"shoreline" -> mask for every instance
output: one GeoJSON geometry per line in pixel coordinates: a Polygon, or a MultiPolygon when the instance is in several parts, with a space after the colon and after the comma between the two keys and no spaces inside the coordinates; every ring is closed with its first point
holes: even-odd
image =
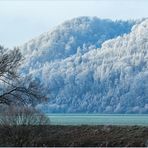
{"type": "Polygon", "coordinates": [[[148,126],[148,115],[144,114],[143,115],[131,114],[127,115],[123,114],[88,114],[90,115],[86,114],[46,114],[50,119],[52,125],[91,125],[109,125],[124,126],[129,125],[133,126],[135,125],[144,126],[148,126]]]}

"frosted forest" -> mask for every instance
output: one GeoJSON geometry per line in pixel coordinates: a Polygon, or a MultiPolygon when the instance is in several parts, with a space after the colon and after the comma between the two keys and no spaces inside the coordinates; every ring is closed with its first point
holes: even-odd
{"type": "Polygon", "coordinates": [[[24,77],[29,77],[39,83],[42,87],[41,93],[44,93],[48,99],[48,102],[38,104],[36,108],[47,113],[148,113],[148,19],[134,20],[123,21],[121,20],[114,21],[106,19],[100,19],[96,17],[80,17],[69,20],[47,32],[42,34],[19,47],[24,58],[24,60],[19,70],[20,74],[24,77]]]}

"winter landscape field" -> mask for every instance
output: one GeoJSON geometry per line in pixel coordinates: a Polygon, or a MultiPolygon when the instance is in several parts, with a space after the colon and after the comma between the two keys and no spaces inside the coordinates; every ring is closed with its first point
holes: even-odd
{"type": "Polygon", "coordinates": [[[127,1],[105,0],[92,1],[88,0],[72,1],[59,0],[55,1],[23,1],[25,0],[17,1],[0,1],[0,100],[0,132],[0,146],[106,146],[148,146],[148,8],[147,10],[148,2],[145,0],[140,1],[136,0],[127,1]]]}

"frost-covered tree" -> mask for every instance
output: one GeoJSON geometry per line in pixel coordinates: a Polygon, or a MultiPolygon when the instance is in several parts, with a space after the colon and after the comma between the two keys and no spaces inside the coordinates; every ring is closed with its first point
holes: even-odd
{"type": "Polygon", "coordinates": [[[97,18],[84,17],[80,17],[67,22],[44,34],[30,41],[22,46],[21,50],[27,59],[25,63],[22,66],[21,72],[24,74],[31,75],[43,83],[45,92],[50,99],[48,104],[40,104],[38,107],[45,111],[52,112],[78,112],[111,113],[148,113],[148,45],[148,20],[144,19],[139,21],[119,21],[101,20],[97,18]]]}

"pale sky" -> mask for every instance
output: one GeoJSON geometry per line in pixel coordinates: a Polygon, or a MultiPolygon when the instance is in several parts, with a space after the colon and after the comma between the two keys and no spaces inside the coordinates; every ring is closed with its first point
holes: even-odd
{"type": "Polygon", "coordinates": [[[80,16],[96,16],[102,18],[109,18],[114,20],[119,19],[125,20],[130,19],[136,19],[146,17],[148,17],[148,0],[25,0],[0,0],[0,44],[6,47],[12,47],[23,44],[25,42],[39,35],[44,32],[46,32],[51,29],[55,26],[65,21],[65,20],[80,16]]]}

